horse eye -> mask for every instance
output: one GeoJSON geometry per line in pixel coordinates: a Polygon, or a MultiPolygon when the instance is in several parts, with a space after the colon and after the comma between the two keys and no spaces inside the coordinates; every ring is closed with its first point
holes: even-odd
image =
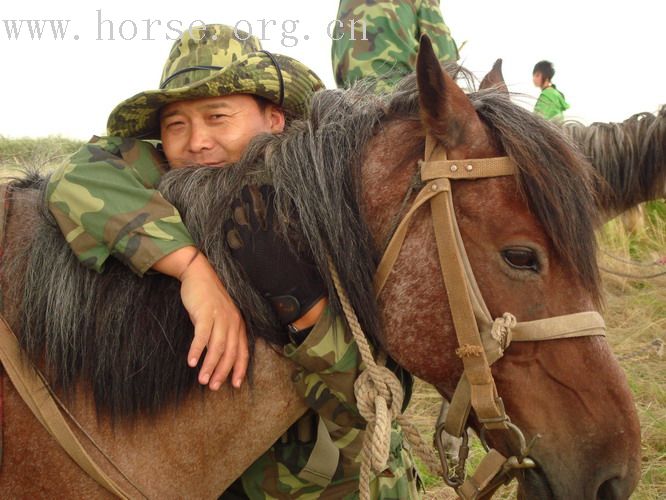
{"type": "Polygon", "coordinates": [[[505,261],[513,268],[521,270],[529,270],[535,272],[539,272],[540,267],[536,253],[531,249],[523,247],[516,248],[509,248],[502,251],[501,253],[505,261]]]}

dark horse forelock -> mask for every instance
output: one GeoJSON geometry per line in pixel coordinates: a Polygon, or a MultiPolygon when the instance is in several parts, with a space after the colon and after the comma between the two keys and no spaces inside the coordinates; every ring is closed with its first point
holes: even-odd
{"type": "MultiPolygon", "coordinates": [[[[280,346],[286,340],[275,328],[275,318],[263,300],[248,284],[226,250],[223,223],[229,212],[230,201],[246,183],[271,182],[275,187],[280,220],[286,221],[295,207],[300,219],[299,227],[282,226],[294,245],[309,245],[325,278],[331,283],[326,260],[330,254],[367,334],[378,340],[380,327],[372,286],[372,277],[379,257],[361,213],[360,170],[367,143],[387,120],[418,120],[418,93],[413,75],[402,81],[390,96],[376,96],[362,85],[347,91],[321,91],[314,96],[310,120],[294,122],[284,134],[256,138],[239,164],[223,169],[202,167],[175,170],[165,175],[159,189],[179,210],[195,241],[210,259],[241,308],[252,333],[280,346]]],[[[179,300],[179,282],[163,275],[134,276],[123,264],[112,258],[101,275],[82,268],[70,250],[48,212],[44,210],[32,244],[24,286],[22,344],[32,358],[44,366],[50,379],[66,390],[80,379],[91,382],[98,407],[116,416],[155,411],[196,386],[196,371],[188,368],[184,360],[192,335],[192,326],[179,300]]],[[[478,111],[496,138],[520,167],[519,182],[533,210],[567,264],[576,266],[586,287],[598,297],[598,278],[595,263],[592,198],[587,167],[558,131],[496,94],[485,92],[470,95],[478,111]]],[[[5,274],[23,266],[5,263],[5,274]]],[[[44,181],[35,187],[44,196],[44,181]]],[[[332,294],[333,307],[339,311],[339,305],[332,294]]]]}

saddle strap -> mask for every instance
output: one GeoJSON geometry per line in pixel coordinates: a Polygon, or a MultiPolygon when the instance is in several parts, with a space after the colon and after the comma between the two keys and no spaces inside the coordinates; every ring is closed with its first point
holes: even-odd
{"type": "Polygon", "coordinates": [[[37,419],[76,463],[101,486],[118,497],[124,499],[132,498],[104,472],[98,466],[86,451],[70,427],[55,401],[48,386],[41,375],[22,354],[17,338],[2,316],[0,316],[0,360],[15,388],[37,419]]]}

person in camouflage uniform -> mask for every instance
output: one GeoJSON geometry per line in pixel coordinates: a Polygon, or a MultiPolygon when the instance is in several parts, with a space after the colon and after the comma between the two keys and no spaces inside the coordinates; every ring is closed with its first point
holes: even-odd
{"type": "Polygon", "coordinates": [[[389,92],[398,80],[414,71],[421,34],[429,35],[436,53],[441,62],[455,62],[459,59],[458,49],[442,16],[439,5],[439,0],[409,0],[403,1],[381,0],[376,1],[360,0],[341,0],[338,11],[336,27],[333,34],[332,55],[332,62],[336,83],[340,87],[346,87],[360,79],[375,79],[376,90],[380,92],[389,92]]]}
{"type": "MultiPolygon", "coordinates": [[[[198,333],[196,306],[207,299],[207,294],[185,289],[188,282],[194,290],[202,280],[209,280],[219,297],[232,304],[220,313],[238,312],[217,277],[208,277],[212,268],[196,248],[176,209],[166,202],[155,188],[162,174],[170,168],[180,166],[177,155],[169,157],[164,122],[170,106],[229,95],[258,96],[260,112],[267,105],[283,110],[287,118],[304,116],[312,93],[323,86],[315,74],[293,59],[260,51],[259,40],[241,32],[244,41],[233,39],[230,27],[206,26],[204,36],[192,37],[186,33],[175,43],[164,71],[160,90],[144,92],[123,102],[111,113],[108,124],[110,137],[93,139],[51,177],[47,195],[50,208],[72,248],[84,265],[101,272],[106,259],[112,255],[124,261],[140,276],[151,268],[182,280],[181,295],[195,325],[195,341],[198,333]],[[175,271],[163,262],[186,250],[175,271]]],[[[260,498],[354,498],[358,490],[359,453],[365,424],[356,409],[353,387],[361,362],[359,352],[348,331],[329,312],[324,300],[318,303],[316,317],[300,318],[292,324],[309,333],[300,344],[289,344],[284,353],[302,367],[297,383],[305,399],[318,416],[318,429],[323,428],[339,458],[332,472],[322,478],[309,465],[310,454],[316,443],[311,434],[304,440],[295,437],[302,421],[313,420],[309,414],[242,475],[238,484],[227,492],[225,498],[233,498],[240,486],[241,497],[260,498]]],[[[417,475],[410,455],[403,445],[401,432],[396,427],[392,435],[389,468],[371,481],[374,498],[417,498],[417,475]]],[[[239,369],[236,357],[226,353],[247,351],[244,327],[237,327],[237,344],[209,363],[214,372],[200,375],[200,382],[216,389],[234,364],[232,384],[239,387],[246,366],[239,369]],[[216,361],[224,365],[223,369],[215,368],[216,361]]],[[[204,347],[212,352],[211,343],[203,342],[187,356],[190,365],[195,366],[204,347]]],[[[234,336],[233,328],[227,326],[221,340],[234,336]]],[[[239,159],[232,155],[215,163],[221,165],[239,159]]],[[[212,341],[216,331],[203,333],[203,338],[212,341]]]]}

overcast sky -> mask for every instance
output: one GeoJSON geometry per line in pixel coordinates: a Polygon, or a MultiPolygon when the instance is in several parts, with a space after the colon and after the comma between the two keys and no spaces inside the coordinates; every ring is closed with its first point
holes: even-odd
{"type": "MultiPolygon", "coordinates": [[[[326,27],[337,16],[337,0],[264,1],[260,0],[230,1],[178,2],[123,0],[78,2],[63,0],[56,2],[25,0],[17,3],[4,0],[0,12],[0,135],[13,137],[58,134],[81,139],[104,134],[107,115],[116,104],[135,93],[156,87],[175,32],[167,26],[185,29],[193,22],[239,24],[239,28],[261,33],[262,19],[277,21],[269,25],[262,43],[266,49],[296,57],[314,69],[330,88],[334,85],[330,62],[330,44],[326,27]],[[27,20],[68,19],[64,40],[55,39],[48,23],[40,40],[32,39],[25,22],[17,39],[11,21],[27,20]],[[283,35],[283,29],[289,32],[298,20],[292,35],[283,35]],[[149,20],[153,24],[150,34],[146,31],[149,20]]],[[[665,102],[666,4],[663,0],[604,1],[596,0],[558,0],[554,2],[443,0],[440,7],[458,45],[465,42],[461,62],[481,78],[499,56],[504,59],[504,74],[511,91],[527,94],[522,104],[531,107],[539,91],[530,83],[533,64],[542,58],[554,61],[557,73],[554,80],[572,106],[567,116],[590,121],[619,121],[638,111],[654,111],[665,102]]]]}

